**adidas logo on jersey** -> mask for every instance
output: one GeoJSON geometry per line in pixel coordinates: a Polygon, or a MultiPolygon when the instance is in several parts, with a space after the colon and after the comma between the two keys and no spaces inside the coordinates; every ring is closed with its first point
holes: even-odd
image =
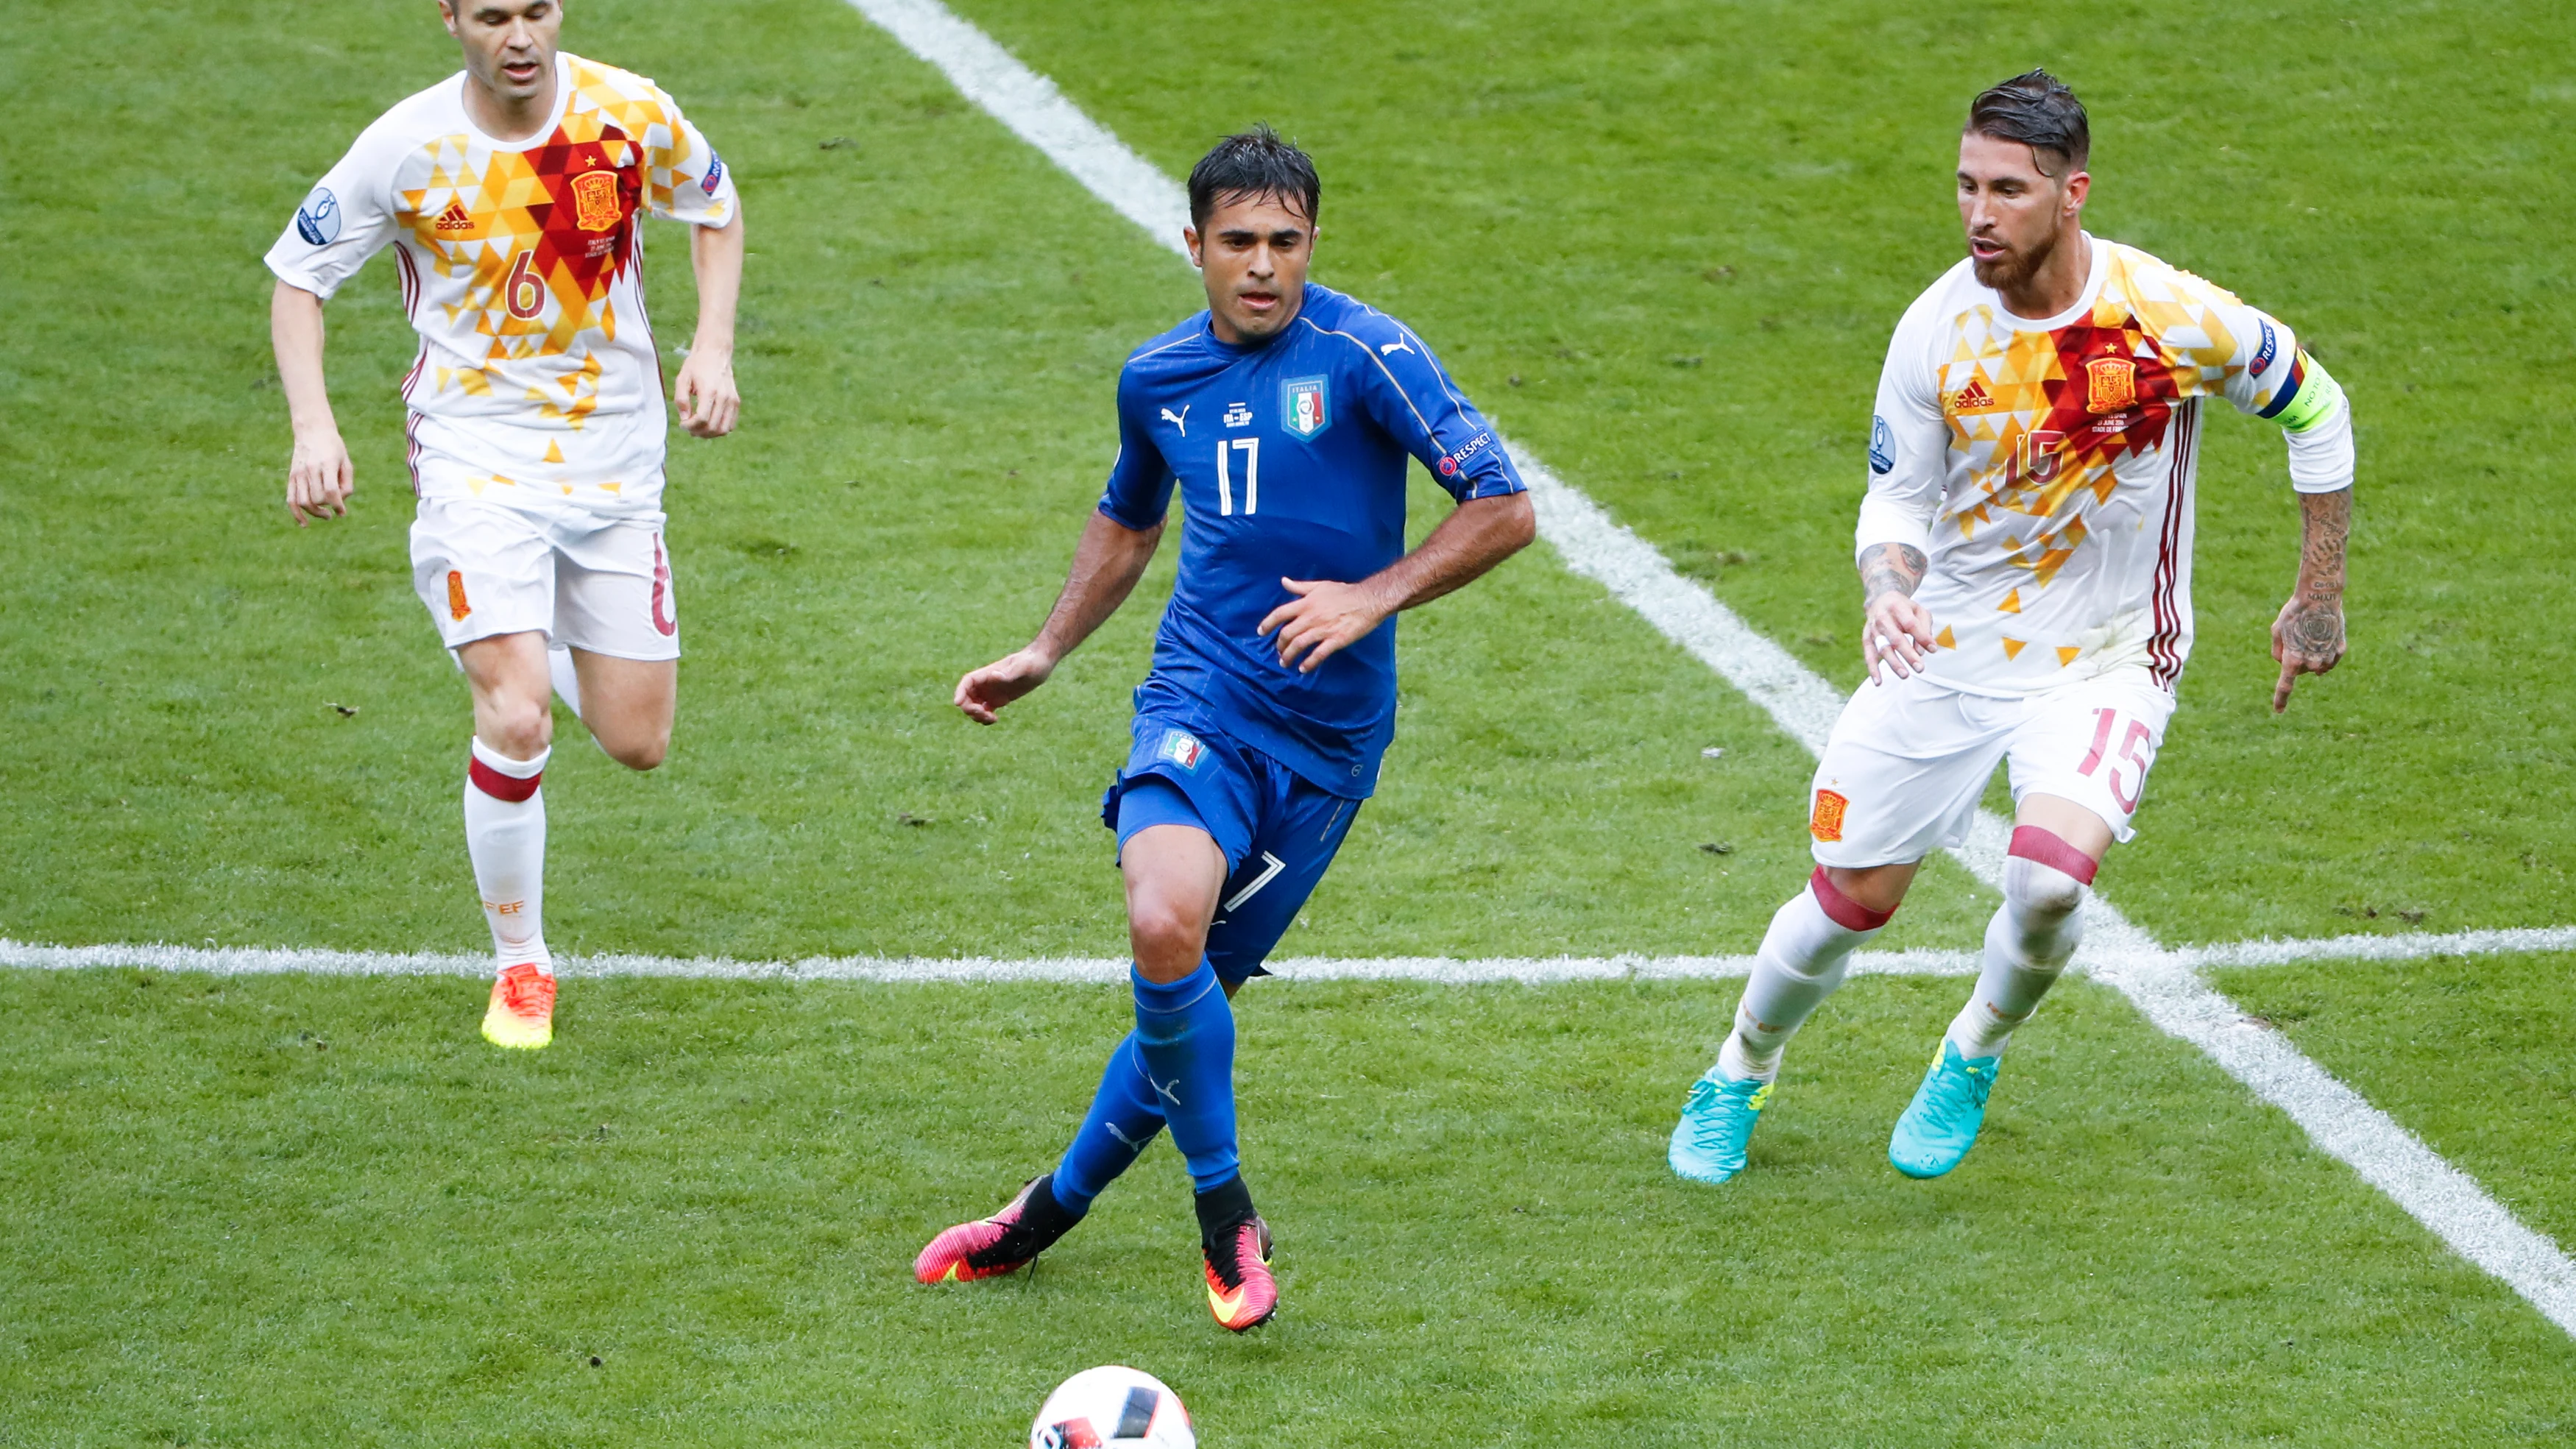
{"type": "Polygon", "coordinates": [[[473,227],[473,220],[469,212],[464,208],[460,199],[451,201],[435,222],[435,230],[441,233],[454,233],[470,231],[473,227]]]}
{"type": "Polygon", "coordinates": [[[1968,384],[1953,395],[1950,401],[1950,411],[1955,412],[1971,411],[1992,407],[1992,398],[1982,384],[1982,379],[1972,377],[1968,384]]]}

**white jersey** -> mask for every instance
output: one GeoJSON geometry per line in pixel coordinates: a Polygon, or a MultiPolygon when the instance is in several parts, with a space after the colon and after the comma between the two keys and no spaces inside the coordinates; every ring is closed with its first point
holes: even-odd
{"type": "Polygon", "coordinates": [[[415,491],[425,497],[467,496],[524,505],[567,502],[613,514],[658,514],[666,433],[660,366],[643,303],[641,212],[710,227],[729,223],[739,205],[732,180],[715,152],[652,81],[565,53],[557,57],[557,115],[529,139],[505,144],[482,134],[465,111],[463,72],[400,103],[369,127],[309,196],[265,260],[279,279],[326,299],[379,248],[395,245],[402,303],[422,341],[404,381],[415,491]]]}
{"type": "Polygon", "coordinates": [[[2348,487],[2354,474],[2349,415],[2340,389],[2279,321],[2141,250],[2088,237],[2091,271],[2081,299],[2058,317],[2017,318],[1964,260],[1914,302],[1896,328],[1879,386],[1858,547],[1905,543],[1926,553],[1930,568],[1915,597],[1931,613],[1938,641],[1925,670],[1934,682],[1966,692],[2010,697],[2141,665],[2170,692],[2192,645],[2190,575],[2197,440],[2202,399],[2213,394],[2287,429],[2293,487],[2315,493],[2348,487]]]}

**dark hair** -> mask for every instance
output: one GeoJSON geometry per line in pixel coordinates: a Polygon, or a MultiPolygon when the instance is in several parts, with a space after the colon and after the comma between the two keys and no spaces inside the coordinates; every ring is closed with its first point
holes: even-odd
{"type": "Polygon", "coordinates": [[[2067,85],[2043,69],[2034,69],[1987,89],[1974,99],[1965,128],[1966,132],[2029,145],[2044,175],[2060,176],[2084,169],[2089,157],[2089,121],[2084,107],[2067,85]],[[2052,158],[2059,169],[2048,169],[2052,158]]]}
{"type": "Polygon", "coordinates": [[[1193,167],[1187,185],[1193,227],[1203,227],[1207,216],[1221,200],[1237,197],[1271,197],[1299,206],[1311,228],[1320,203],[1320,181],[1310,156],[1261,123],[1250,130],[1224,138],[1193,167]]]}

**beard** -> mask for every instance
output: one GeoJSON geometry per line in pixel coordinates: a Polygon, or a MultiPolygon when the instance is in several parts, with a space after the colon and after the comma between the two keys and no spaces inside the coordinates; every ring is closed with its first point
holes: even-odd
{"type": "Polygon", "coordinates": [[[2029,280],[2051,258],[2058,243],[2057,233],[2053,230],[2044,235],[2027,250],[2010,250],[1990,261],[1972,257],[1972,272],[1981,286],[1998,291],[2011,289],[2029,280]]]}

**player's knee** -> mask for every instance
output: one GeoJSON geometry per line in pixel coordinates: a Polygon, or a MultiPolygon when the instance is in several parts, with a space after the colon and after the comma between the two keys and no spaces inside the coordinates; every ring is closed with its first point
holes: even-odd
{"type": "Polygon", "coordinates": [[[640,772],[651,771],[664,762],[668,755],[669,737],[666,733],[602,741],[603,747],[612,758],[622,765],[640,772]]]}
{"type": "Polygon", "coordinates": [[[1130,911],[1131,945],[1140,964],[1150,967],[1178,966],[1184,971],[1194,968],[1205,947],[1205,923],[1172,902],[1156,898],[1134,902],[1130,911]]]}
{"type": "Polygon", "coordinates": [[[551,747],[552,715],[546,701],[540,698],[495,701],[484,710],[477,728],[486,745],[514,759],[532,759],[551,747]]]}
{"type": "Polygon", "coordinates": [[[2071,917],[2081,908],[2089,894],[2087,881],[2047,863],[2017,854],[2007,858],[2004,876],[2005,894],[2019,912],[2029,916],[2056,919],[2071,917]]]}

